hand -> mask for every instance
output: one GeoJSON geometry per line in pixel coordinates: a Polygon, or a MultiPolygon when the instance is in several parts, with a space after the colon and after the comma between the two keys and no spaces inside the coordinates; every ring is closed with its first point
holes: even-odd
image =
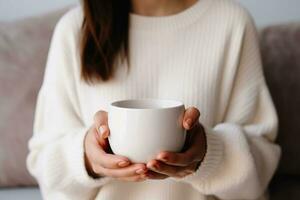
{"type": "Polygon", "coordinates": [[[106,176],[112,177],[120,180],[129,181],[142,181],[146,179],[145,173],[147,172],[147,168],[145,164],[132,164],[129,159],[123,156],[116,155],[112,154],[108,141],[109,131],[107,120],[107,112],[103,111],[100,111],[95,114],[94,119],[94,123],[91,127],[86,135],[84,143],[85,155],[85,163],[87,171],[89,175],[95,178],[106,176]]]}
{"type": "Polygon", "coordinates": [[[164,179],[170,177],[181,178],[196,171],[197,168],[203,159],[205,155],[206,151],[206,139],[204,129],[199,122],[200,113],[198,109],[191,107],[193,108],[188,108],[185,112],[183,120],[183,126],[187,131],[187,137],[183,152],[179,153],[168,152],[164,151],[159,153],[156,158],[148,162],[147,166],[150,170],[146,174],[148,178],[153,179],[164,179]]]}

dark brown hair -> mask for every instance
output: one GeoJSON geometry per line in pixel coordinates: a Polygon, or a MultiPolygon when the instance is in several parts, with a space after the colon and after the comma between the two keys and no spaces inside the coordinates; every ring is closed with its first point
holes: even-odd
{"type": "Polygon", "coordinates": [[[84,81],[88,83],[94,83],[101,80],[106,81],[113,77],[114,71],[114,63],[117,57],[120,56],[122,60],[126,59],[128,62],[128,36],[129,22],[130,0],[82,0],[84,17],[82,27],[81,50],[81,76],[84,81]]]}

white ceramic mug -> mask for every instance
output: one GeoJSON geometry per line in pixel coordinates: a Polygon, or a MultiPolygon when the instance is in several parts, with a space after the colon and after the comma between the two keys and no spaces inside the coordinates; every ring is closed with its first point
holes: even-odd
{"type": "Polygon", "coordinates": [[[117,101],[110,104],[108,115],[108,123],[110,130],[109,143],[114,154],[126,156],[133,162],[138,163],[145,163],[156,156],[161,151],[165,151],[178,152],[182,149],[185,142],[186,132],[183,127],[182,122],[185,108],[182,102],[171,100],[147,99],[141,99],[137,100],[127,100],[117,101]]]}

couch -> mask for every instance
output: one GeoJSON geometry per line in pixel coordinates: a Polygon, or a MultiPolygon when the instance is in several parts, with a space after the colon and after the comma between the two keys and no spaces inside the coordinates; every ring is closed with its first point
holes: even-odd
{"type": "MultiPolygon", "coordinates": [[[[0,137],[0,199],[28,199],[33,200],[42,199],[35,181],[26,170],[25,159],[27,152],[27,143],[32,133],[33,117],[37,94],[41,84],[51,36],[56,22],[67,9],[63,9],[56,12],[41,16],[8,23],[0,22],[0,137]]],[[[300,160],[298,156],[300,149],[297,139],[300,139],[300,54],[300,23],[291,23],[289,24],[277,25],[263,28],[260,32],[260,41],[266,79],[279,116],[279,133],[277,142],[282,146],[283,154],[280,164],[275,176],[270,185],[270,194],[271,200],[280,200],[284,199],[295,200],[300,199],[300,160]]]]}

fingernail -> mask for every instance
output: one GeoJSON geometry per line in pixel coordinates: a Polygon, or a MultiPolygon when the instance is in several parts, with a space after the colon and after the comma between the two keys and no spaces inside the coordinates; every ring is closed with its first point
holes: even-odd
{"type": "Polygon", "coordinates": [[[99,131],[102,135],[103,134],[105,130],[104,125],[102,125],[99,127],[99,131]]]}
{"type": "Polygon", "coordinates": [[[137,170],[136,171],[137,174],[142,174],[146,172],[146,169],[139,169],[137,170]]]}
{"type": "Polygon", "coordinates": [[[129,165],[129,162],[127,161],[122,161],[118,163],[118,166],[123,167],[125,167],[129,165]]]}
{"type": "Polygon", "coordinates": [[[105,137],[106,128],[105,125],[101,125],[99,128],[99,131],[102,137],[105,137]]]}

